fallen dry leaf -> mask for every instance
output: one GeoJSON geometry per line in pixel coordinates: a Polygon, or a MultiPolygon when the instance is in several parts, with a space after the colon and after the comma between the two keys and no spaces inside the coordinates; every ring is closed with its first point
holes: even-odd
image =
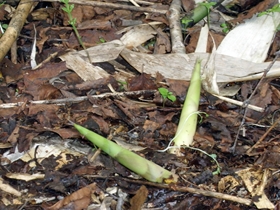
{"type": "Polygon", "coordinates": [[[63,199],[59,201],[55,204],[53,206],[45,208],[48,210],[58,210],[64,208],[68,208],[66,207],[72,205],[71,209],[75,209],[75,210],[87,208],[91,201],[91,194],[95,192],[97,189],[96,183],[95,183],[88,185],[73,193],[63,199]]]}
{"type": "Polygon", "coordinates": [[[148,194],[148,192],[147,188],[143,185],[138,189],[140,190],[137,190],[136,195],[132,197],[132,199],[130,201],[131,206],[130,210],[141,210],[144,203],[147,198],[148,194]]]}

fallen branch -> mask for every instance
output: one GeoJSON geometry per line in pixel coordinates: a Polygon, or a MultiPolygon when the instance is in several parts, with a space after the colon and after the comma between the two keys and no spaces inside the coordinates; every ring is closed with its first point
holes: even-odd
{"type": "Polygon", "coordinates": [[[181,0],[173,0],[170,6],[169,11],[170,12],[168,16],[169,23],[170,27],[170,31],[172,46],[172,53],[181,53],[185,54],[186,52],[185,47],[183,43],[183,39],[181,26],[180,21],[180,20],[181,0]]]}
{"type": "Polygon", "coordinates": [[[4,58],[10,49],[11,47],[18,37],[27,17],[31,11],[34,2],[29,0],[21,0],[21,1],[14,14],[11,20],[7,29],[3,35],[0,40],[0,62],[4,58]]]}

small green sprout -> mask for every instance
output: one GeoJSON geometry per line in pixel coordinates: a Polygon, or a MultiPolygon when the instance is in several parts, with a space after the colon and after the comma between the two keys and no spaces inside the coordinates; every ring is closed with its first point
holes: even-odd
{"type": "Polygon", "coordinates": [[[124,81],[117,80],[117,81],[120,85],[120,89],[123,90],[125,90],[126,85],[127,87],[127,83],[128,82],[124,81]]]}
{"type": "Polygon", "coordinates": [[[149,49],[154,48],[156,41],[157,40],[153,38],[151,39],[142,45],[147,49],[149,49]]]}
{"type": "Polygon", "coordinates": [[[79,43],[85,51],[90,62],[91,63],[92,63],[88,52],[86,49],[86,48],[76,27],[76,18],[73,18],[72,13],[72,12],[74,8],[74,4],[69,4],[69,0],[60,0],[64,5],[64,7],[62,7],[62,10],[66,12],[68,16],[69,20],[69,23],[72,27],[77,38],[79,43]]]}
{"type": "Polygon", "coordinates": [[[198,4],[204,6],[207,8],[207,21],[209,27],[210,18],[209,13],[210,15],[210,8],[212,8],[215,4],[216,6],[216,2],[203,2],[198,4]]]}
{"type": "Polygon", "coordinates": [[[190,17],[183,17],[181,20],[181,22],[183,26],[187,26],[194,21],[191,19],[188,18],[190,17]]]}
{"type": "Polygon", "coordinates": [[[217,155],[215,154],[210,154],[209,157],[211,157],[215,163],[216,163],[217,167],[216,171],[213,172],[213,175],[217,175],[221,173],[221,169],[219,164],[217,160],[217,155]]]}
{"type": "Polygon", "coordinates": [[[174,96],[172,92],[169,92],[169,90],[165,88],[158,88],[159,93],[160,93],[163,98],[163,107],[164,105],[166,100],[168,99],[173,102],[176,101],[176,96],[174,96]]]}
{"type": "Polygon", "coordinates": [[[212,172],[213,176],[214,175],[220,174],[221,170],[221,168],[217,160],[217,155],[215,154],[210,154],[205,151],[198,148],[191,147],[187,147],[193,150],[199,151],[200,152],[206,155],[212,159],[215,163],[217,167],[216,171],[212,172]]]}
{"type": "MultiPolygon", "coordinates": [[[[66,6],[62,7],[62,10],[66,12],[68,16],[69,20],[69,24],[72,26],[74,31],[75,31],[76,25],[75,26],[76,22],[76,18],[73,18],[72,13],[72,12],[74,8],[74,4],[69,4],[69,0],[60,0],[63,4],[64,2],[64,5],[66,6]]],[[[79,34],[78,36],[80,37],[79,34]]]]}
{"type": "MultiPolygon", "coordinates": [[[[258,14],[258,17],[260,17],[264,15],[271,15],[273,19],[275,18],[274,15],[275,12],[278,12],[279,14],[280,10],[280,3],[277,4],[272,7],[272,8],[262,12],[258,14]]],[[[273,21],[275,26],[276,31],[279,31],[280,29],[280,24],[276,25],[275,22],[275,20],[273,21]]]]}
{"type": "Polygon", "coordinates": [[[202,2],[198,4],[201,5],[202,5],[206,7],[208,11],[208,15],[210,11],[210,8],[214,6],[215,4],[216,6],[216,2],[202,2]]]}
{"type": "Polygon", "coordinates": [[[226,33],[228,33],[230,30],[230,25],[227,23],[223,23],[219,26],[221,27],[223,32],[226,33]]]}
{"type": "Polygon", "coordinates": [[[103,37],[99,37],[100,44],[101,43],[106,43],[106,41],[103,37]]]}
{"type": "Polygon", "coordinates": [[[275,5],[272,7],[272,8],[262,12],[258,14],[258,17],[265,15],[267,15],[272,14],[276,12],[280,12],[280,4],[279,3],[275,5]]]}

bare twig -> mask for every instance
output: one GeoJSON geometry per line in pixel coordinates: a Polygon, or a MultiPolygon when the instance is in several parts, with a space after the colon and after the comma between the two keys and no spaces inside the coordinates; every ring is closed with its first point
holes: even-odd
{"type": "MultiPolygon", "coordinates": [[[[138,0],[134,0],[136,3],[146,5],[154,5],[155,3],[147,1],[138,0]]],[[[118,2],[130,2],[130,0],[118,0],[118,2]]]]}
{"type": "Polygon", "coordinates": [[[246,117],[248,110],[248,106],[252,97],[254,96],[258,88],[259,88],[263,81],[266,77],[267,74],[270,70],[276,61],[279,57],[280,55],[280,51],[279,51],[275,53],[275,58],[273,60],[265,70],[264,69],[263,75],[255,88],[250,96],[244,103],[245,110],[244,113],[241,123],[237,132],[235,140],[233,146],[231,147],[231,151],[234,152],[235,152],[236,146],[238,140],[239,134],[245,122],[246,117]]]}
{"type": "Polygon", "coordinates": [[[95,151],[95,152],[93,156],[89,159],[89,162],[94,162],[94,160],[98,157],[102,150],[99,148],[95,151]]]}
{"type": "MultiPolygon", "coordinates": [[[[216,95],[215,94],[213,95],[220,99],[239,106],[244,106],[244,103],[233,99],[222,96],[216,95]]],[[[248,103],[248,108],[253,110],[256,111],[260,112],[264,112],[264,108],[256,106],[249,104],[248,103]]]]}
{"type": "MultiPolygon", "coordinates": [[[[168,10],[156,9],[149,7],[139,7],[127,5],[118,4],[114,3],[101,2],[97,1],[83,0],[69,0],[69,3],[74,4],[87,5],[99,7],[103,7],[115,9],[121,9],[135,11],[153,13],[166,14],[168,10]]],[[[43,1],[50,2],[58,2],[61,0],[45,0],[43,1]]]]}
{"type": "Polygon", "coordinates": [[[104,179],[120,179],[124,180],[128,182],[134,183],[147,186],[152,186],[154,187],[166,189],[174,191],[183,192],[188,192],[194,194],[199,194],[204,196],[217,198],[222,200],[226,200],[230,201],[235,202],[249,206],[253,204],[252,201],[252,200],[235,196],[230,195],[217,192],[214,192],[200,189],[188,187],[185,187],[177,186],[173,188],[174,187],[164,184],[159,184],[146,181],[129,179],[130,178],[116,177],[104,177],[96,175],[89,175],[89,177],[99,178],[104,179]]]}
{"type": "Polygon", "coordinates": [[[138,91],[122,92],[106,93],[98,95],[94,95],[84,96],[73,98],[67,98],[59,99],[47,100],[29,101],[28,103],[24,102],[10,103],[0,104],[0,108],[9,108],[18,107],[24,105],[25,103],[28,104],[52,104],[63,105],[67,103],[76,103],[87,100],[90,98],[100,98],[113,97],[132,96],[139,96],[145,94],[153,94],[157,91],[155,90],[142,90],[138,91]]]}

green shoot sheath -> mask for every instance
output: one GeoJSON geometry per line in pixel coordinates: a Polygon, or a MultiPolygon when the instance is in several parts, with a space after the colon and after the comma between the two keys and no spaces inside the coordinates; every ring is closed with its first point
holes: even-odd
{"type": "Polygon", "coordinates": [[[95,145],[110,156],[129,169],[137,174],[150,181],[153,182],[161,183],[166,180],[170,180],[168,182],[177,182],[177,176],[171,172],[152,162],[128,150],[123,148],[115,143],[79,125],[75,124],[74,123],[74,127],[84,136],[95,145]]]}

